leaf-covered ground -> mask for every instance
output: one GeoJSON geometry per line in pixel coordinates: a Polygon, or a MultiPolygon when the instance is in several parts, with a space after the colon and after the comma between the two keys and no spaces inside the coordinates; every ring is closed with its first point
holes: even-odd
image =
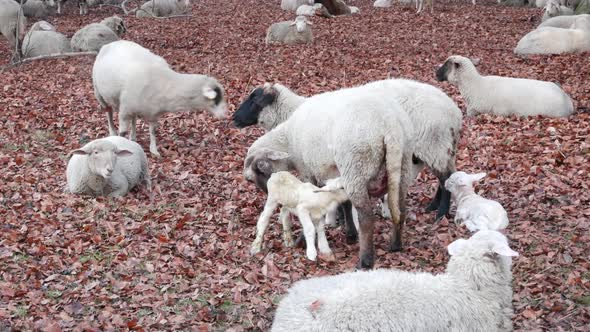
{"type": "MultiPolygon", "coordinates": [[[[357,260],[358,245],[346,245],[341,229],[328,231],[337,262],[307,262],[302,249],[283,248],[278,223],[273,223],[266,237],[267,250],[252,258],[248,251],[265,197],[243,179],[241,172],[245,150],[262,132],[255,128],[236,130],[227,119],[218,121],[201,112],[166,115],[158,132],[162,160],[149,157],[155,187],[155,204],[150,207],[147,192],[141,188],[120,199],[92,199],[63,193],[67,152],[90,140],[107,135],[106,116],[98,112],[91,84],[92,56],[32,62],[0,74],[0,329],[61,331],[140,330],[268,330],[278,300],[292,283],[303,278],[352,270],[357,260]]],[[[589,54],[519,58],[511,53],[519,38],[535,26],[542,13],[539,9],[503,7],[491,2],[472,6],[469,1],[437,2],[435,14],[416,15],[411,7],[376,10],[369,0],[350,1],[361,9],[361,15],[331,19],[313,18],[314,44],[303,46],[265,46],[263,41],[267,25],[293,16],[279,9],[278,1],[236,0],[198,0],[193,6],[193,17],[157,21],[125,17],[129,29],[125,38],[140,43],[167,59],[176,70],[214,75],[224,84],[232,112],[252,88],[266,81],[279,81],[305,96],[393,76],[421,80],[444,88],[464,110],[464,103],[454,87],[434,81],[434,68],[452,53],[481,58],[480,72],[556,81],[576,100],[578,111],[568,119],[480,117],[463,130],[458,160],[460,169],[490,174],[478,188],[485,196],[500,201],[508,211],[511,223],[507,231],[512,247],[522,255],[514,260],[514,327],[521,330],[590,331],[590,222],[589,127],[590,71],[589,54]]],[[[446,220],[434,225],[432,215],[423,212],[437,185],[428,171],[423,172],[409,194],[409,218],[405,234],[405,250],[400,253],[387,253],[389,223],[381,219],[376,230],[377,267],[442,272],[448,260],[446,245],[469,233],[446,220]]],[[[67,5],[66,14],[48,19],[69,37],[83,25],[117,13],[115,8],[92,9],[89,16],[80,17],[72,4],[67,5]]],[[[0,65],[8,63],[10,54],[6,41],[0,39],[0,65]]],[[[139,143],[148,150],[148,127],[140,122],[139,143]]]]}

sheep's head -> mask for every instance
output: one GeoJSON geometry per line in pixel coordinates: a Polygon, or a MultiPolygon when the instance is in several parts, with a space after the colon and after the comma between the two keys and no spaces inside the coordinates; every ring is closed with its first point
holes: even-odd
{"type": "Polygon", "coordinates": [[[263,87],[259,87],[253,90],[245,101],[242,102],[233,116],[233,124],[238,128],[242,128],[253,125],[259,124],[267,130],[275,126],[276,114],[272,110],[266,111],[267,107],[273,106],[277,100],[278,92],[272,84],[266,83],[263,87]]]}
{"type": "MultiPolygon", "coordinates": [[[[498,272],[497,276],[511,276],[510,267],[512,261],[512,257],[518,256],[518,253],[510,248],[507,239],[502,233],[492,230],[480,230],[474,234],[468,239],[459,239],[449,244],[447,249],[451,257],[447,270],[449,272],[462,274],[469,278],[472,276],[472,271],[466,271],[465,261],[457,260],[457,258],[464,257],[470,260],[474,259],[479,262],[493,265],[498,272]]],[[[505,282],[509,283],[511,279],[507,278],[505,282]]]]}
{"type": "Polygon", "coordinates": [[[558,16],[560,11],[560,6],[559,2],[553,0],[549,0],[546,4],[544,8],[545,11],[548,15],[550,17],[558,16]]]}
{"type": "Polygon", "coordinates": [[[288,153],[273,150],[265,148],[263,148],[248,155],[245,161],[244,166],[243,174],[246,180],[255,183],[257,187],[267,193],[268,191],[267,186],[267,182],[272,174],[279,171],[286,171],[292,168],[288,153]]]}
{"type": "Polygon", "coordinates": [[[105,19],[101,21],[101,24],[103,24],[107,26],[120,37],[122,35],[126,32],[126,27],[123,20],[119,16],[115,15],[113,16],[105,19]]]}
{"type": "Polygon", "coordinates": [[[45,21],[38,21],[31,27],[29,31],[56,31],[55,27],[49,23],[45,21]]]}
{"type": "Polygon", "coordinates": [[[301,16],[297,16],[295,20],[289,25],[292,26],[294,25],[296,29],[296,31],[300,33],[305,31],[307,27],[307,25],[312,25],[312,23],[308,20],[306,16],[300,15],[301,16]]]}
{"type": "Polygon", "coordinates": [[[486,173],[469,174],[462,171],[457,171],[452,174],[445,182],[445,188],[449,191],[454,194],[463,189],[464,188],[473,188],[473,183],[482,179],[486,176],[486,173]]]}
{"type": "Polygon", "coordinates": [[[479,64],[479,59],[470,59],[462,56],[454,55],[448,58],[445,62],[436,72],[436,79],[439,81],[448,81],[454,84],[458,82],[463,74],[466,73],[476,71],[475,66],[479,64]]]}
{"type": "Polygon", "coordinates": [[[225,93],[222,85],[218,83],[216,79],[200,75],[195,75],[195,87],[200,90],[201,93],[193,96],[192,104],[199,105],[208,110],[215,118],[220,119],[225,117],[227,113],[227,104],[225,100],[225,93]],[[203,83],[203,78],[205,82],[203,83]]]}
{"type": "Polygon", "coordinates": [[[48,7],[52,8],[56,7],[56,2],[53,0],[42,0],[42,1],[46,7],[48,7]]]}
{"type": "Polygon", "coordinates": [[[108,180],[111,176],[115,167],[117,161],[117,157],[122,157],[132,155],[131,151],[123,149],[120,149],[113,143],[106,141],[94,141],[80,149],[74,150],[70,153],[73,155],[78,155],[87,156],[88,160],[88,167],[92,173],[108,180]]]}

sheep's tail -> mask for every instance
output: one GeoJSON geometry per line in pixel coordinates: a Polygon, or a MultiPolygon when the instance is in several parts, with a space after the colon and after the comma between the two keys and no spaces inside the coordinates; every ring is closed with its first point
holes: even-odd
{"type": "Polygon", "coordinates": [[[403,142],[400,142],[391,135],[386,135],[384,139],[385,151],[385,164],[387,176],[387,187],[388,201],[391,218],[393,222],[393,226],[391,234],[391,238],[390,251],[397,251],[401,250],[402,244],[402,233],[403,223],[405,220],[400,208],[400,202],[406,197],[400,197],[400,189],[402,173],[403,153],[403,142]]]}

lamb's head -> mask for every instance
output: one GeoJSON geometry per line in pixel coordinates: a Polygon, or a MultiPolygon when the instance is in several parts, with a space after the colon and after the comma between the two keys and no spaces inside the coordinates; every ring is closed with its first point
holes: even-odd
{"type": "Polygon", "coordinates": [[[49,23],[45,21],[38,21],[31,27],[29,31],[31,32],[34,31],[56,31],[55,27],[49,23]]]}
{"type": "Polygon", "coordinates": [[[126,27],[123,20],[119,16],[115,15],[114,16],[103,19],[100,23],[107,26],[108,27],[120,37],[126,32],[126,27]]]}
{"type": "Polygon", "coordinates": [[[257,187],[266,193],[268,192],[267,183],[273,173],[281,171],[287,171],[293,168],[289,158],[290,157],[288,153],[273,150],[265,148],[262,148],[255,151],[249,152],[245,160],[243,172],[245,179],[256,184],[257,187]]]}
{"type": "Polygon", "coordinates": [[[558,1],[554,0],[548,0],[544,8],[544,10],[547,14],[550,17],[559,16],[560,12],[560,5],[558,1]]]}
{"type": "Polygon", "coordinates": [[[233,124],[238,128],[242,128],[253,125],[259,124],[267,130],[277,125],[277,114],[276,109],[278,106],[277,102],[280,90],[276,88],[280,85],[276,84],[265,83],[263,87],[258,87],[252,91],[245,101],[242,102],[233,116],[233,124]]]}
{"type": "Polygon", "coordinates": [[[447,58],[445,62],[436,72],[436,79],[439,81],[448,81],[453,84],[457,84],[465,74],[470,74],[477,73],[476,65],[479,64],[479,60],[474,60],[458,55],[454,55],[447,58]]]}
{"type": "MultiPolygon", "coordinates": [[[[519,254],[510,248],[506,237],[500,232],[493,230],[480,230],[472,235],[469,239],[458,239],[448,245],[448,253],[452,256],[446,271],[453,273],[464,274],[467,278],[471,277],[470,271],[466,270],[470,268],[469,263],[475,261],[479,264],[491,264],[499,274],[510,276],[511,257],[515,257],[519,254]]],[[[492,274],[491,278],[497,277],[492,274]]]]}
{"type": "Polygon", "coordinates": [[[294,21],[290,24],[290,27],[294,25],[297,32],[301,33],[307,30],[307,25],[312,25],[312,22],[309,21],[306,16],[302,15],[296,17],[294,21]]]}
{"type": "Polygon", "coordinates": [[[85,145],[82,149],[73,150],[70,154],[85,156],[88,158],[87,163],[89,169],[92,174],[96,175],[108,180],[111,176],[115,167],[118,157],[123,157],[132,155],[131,151],[123,149],[120,149],[114,144],[108,141],[102,140],[97,140],[85,145]]]}
{"type": "Polygon", "coordinates": [[[445,188],[449,191],[454,195],[460,191],[464,191],[466,189],[473,189],[473,182],[483,179],[486,175],[486,173],[469,174],[462,171],[457,171],[452,174],[445,182],[445,188]]]}

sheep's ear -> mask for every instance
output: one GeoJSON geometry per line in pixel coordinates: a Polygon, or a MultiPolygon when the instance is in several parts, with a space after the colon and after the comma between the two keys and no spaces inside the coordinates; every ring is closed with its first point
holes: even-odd
{"type": "Polygon", "coordinates": [[[306,20],[306,24],[311,25],[312,25],[314,24],[310,21],[306,20]]]}
{"type": "Polygon", "coordinates": [[[290,26],[294,26],[296,24],[295,20],[294,22],[292,22],[291,21],[290,26]]]}
{"type": "Polygon", "coordinates": [[[457,240],[456,240],[450,244],[449,245],[447,249],[450,256],[451,255],[452,256],[460,254],[464,249],[468,242],[467,240],[463,239],[459,239],[457,240]]]}
{"type": "Polygon", "coordinates": [[[494,241],[494,243],[492,249],[493,252],[499,255],[509,257],[515,257],[519,255],[516,251],[512,250],[505,241],[499,242],[501,241],[494,241]]]}
{"type": "Polygon", "coordinates": [[[256,162],[256,167],[261,173],[266,174],[271,174],[272,172],[272,166],[270,162],[269,161],[265,159],[261,159],[256,162]]]}
{"type": "Polygon", "coordinates": [[[78,150],[74,150],[70,152],[70,155],[86,155],[90,154],[86,151],[82,149],[76,149],[78,150]]]}
{"type": "Polygon", "coordinates": [[[482,179],[486,176],[486,173],[484,172],[480,173],[470,175],[470,180],[473,182],[478,181],[482,179]]]}
{"type": "Polygon", "coordinates": [[[469,58],[471,62],[472,62],[474,66],[478,66],[481,62],[481,59],[479,58],[469,58]]]}
{"type": "Polygon", "coordinates": [[[121,157],[125,156],[129,156],[133,154],[131,151],[124,149],[122,150],[117,150],[115,153],[118,155],[116,156],[121,156],[121,157]]]}
{"type": "Polygon", "coordinates": [[[54,27],[49,23],[45,21],[40,21],[39,24],[39,28],[44,31],[50,31],[54,30],[54,27]]]}
{"type": "Polygon", "coordinates": [[[207,98],[213,100],[217,97],[217,92],[213,89],[210,87],[204,87],[202,93],[203,91],[203,95],[207,98]]]}
{"type": "Polygon", "coordinates": [[[266,154],[266,156],[267,158],[274,161],[285,159],[289,158],[291,156],[287,153],[278,151],[271,151],[266,154]]]}

